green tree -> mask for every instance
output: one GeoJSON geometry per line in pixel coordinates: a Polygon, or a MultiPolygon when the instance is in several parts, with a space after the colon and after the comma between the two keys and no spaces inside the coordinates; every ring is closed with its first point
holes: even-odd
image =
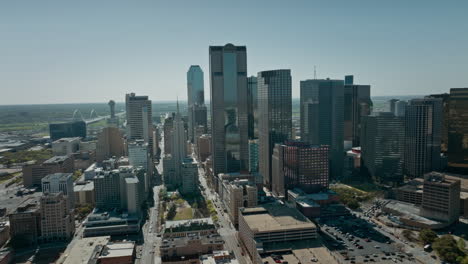
{"type": "Polygon", "coordinates": [[[414,237],[414,233],[410,230],[406,229],[402,231],[402,235],[409,241],[413,241],[415,240],[414,237]]]}
{"type": "Polygon", "coordinates": [[[468,256],[465,256],[461,262],[459,263],[464,264],[468,264],[468,256]]]}
{"type": "Polygon", "coordinates": [[[457,242],[457,245],[460,250],[466,253],[466,244],[464,239],[463,238],[459,238],[457,242]]]}
{"type": "Polygon", "coordinates": [[[355,199],[351,199],[347,204],[347,205],[349,208],[354,210],[359,208],[360,206],[359,202],[355,199]]]}
{"type": "Polygon", "coordinates": [[[167,219],[170,220],[172,220],[175,216],[177,212],[177,210],[175,209],[177,209],[175,204],[173,202],[169,208],[167,215],[167,219]]]}
{"type": "Polygon", "coordinates": [[[433,231],[429,229],[424,229],[420,231],[419,236],[419,240],[424,244],[430,244],[434,242],[437,237],[437,234],[433,231]]]}
{"type": "Polygon", "coordinates": [[[447,262],[452,263],[458,263],[462,261],[465,256],[464,252],[459,249],[456,240],[450,235],[445,235],[436,239],[434,242],[432,246],[436,252],[437,252],[441,259],[447,262]]]}

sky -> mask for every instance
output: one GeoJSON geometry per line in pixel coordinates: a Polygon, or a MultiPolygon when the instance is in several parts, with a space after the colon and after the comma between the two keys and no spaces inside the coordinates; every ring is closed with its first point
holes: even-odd
{"type": "Polygon", "coordinates": [[[330,0],[326,1],[302,0],[239,0],[235,1],[205,0],[141,0],[137,1],[119,0],[86,0],[74,1],[52,0],[1,0],[0,5],[0,104],[31,104],[105,102],[109,100],[124,101],[125,94],[131,92],[149,96],[152,101],[186,99],[186,73],[190,65],[200,65],[205,73],[205,97],[209,99],[209,75],[208,46],[230,44],[247,46],[248,74],[255,75],[262,70],[291,69],[293,82],[293,97],[299,97],[299,80],[314,78],[314,65],[319,78],[343,79],[345,75],[353,74],[357,84],[371,84],[371,95],[419,95],[446,92],[451,88],[468,86],[468,1],[394,0],[390,1],[330,0]]]}

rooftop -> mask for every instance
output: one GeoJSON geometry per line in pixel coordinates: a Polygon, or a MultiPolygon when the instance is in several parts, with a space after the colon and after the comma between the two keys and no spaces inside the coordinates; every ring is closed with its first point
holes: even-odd
{"type": "Polygon", "coordinates": [[[83,238],[78,240],[71,249],[68,256],[63,264],[78,264],[87,263],[90,259],[94,258],[98,251],[97,246],[103,246],[107,244],[110,240],[110,236],[100,236],[102,237],[83,238]]]}
{"type": "Polygon", "coordinates": [[[55,164],[63,162],[69,158],[68,156],[55,156],[45,161],[44,164],[55,164]]]}
{"type": "Polygon", "coordinates": [[[74,186],[74,192],[89,191],[95,190],[94,189],[94,182],[92,181],[86,181],[84,182],[76,182],[74,186]]]}
{"type": "Polygon", "coordinates": [[[200,218],[196,219],[183,220],[173,221],[166,221],[165,226],[165,231],[163,232],[169,232],[173,233],[177,232],[192,231],[208,229],[212,229],[215,228],[213,222],[211,218],[200,218]]]}
{"type": "Polygon", "coordinates": [[[62,180],[67,180],[67,179],[72,177],[72,173],[52,173],[54,174],[49,174],[42,179],[43,183],[45,181],[62,180]]]}
{"type": "Polygon", "coordinates": [[[108,243],[104,248],[101,253],[101,254],[98,259],[113,258],[127,256],[133,256],[134,251],[135,247],[135,243],[132,241],[128,241],[126,242],[122,242],[108,243]]]}
{"type": "Polygon", "coordinates": [[[80,139],[80,137],[70,137],[68,138],[61,138],[53,142],[54,143],[63,143],[68,142],[79,141],[80,139]]]}
{"type": "Polygon", "coordinates": [[[241,212],[249,228],[258,232],[269,232],[287,229],[297,229],[316,228],[316,225],[309,220],[296,209],[285,206],[278,203],[262,204],[261,206],[249,208],[242,208],[241,212]]]}

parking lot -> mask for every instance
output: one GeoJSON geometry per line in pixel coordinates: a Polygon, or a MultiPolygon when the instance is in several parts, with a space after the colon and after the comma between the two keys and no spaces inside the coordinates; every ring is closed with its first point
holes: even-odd
{"type": "Polygon", "coordinates": [[[320,223],[323,238],[328,248],[333,251],[338,251],[350,263],[376,262],[381,263],[389,261],[394,263],[401,262],[413,263],[412,256],[400,252],[395,244],[391,239],[379,232],[374,224],[353,215],[346,217],[342,217],[335,219],[325,220],[320,223]]]}

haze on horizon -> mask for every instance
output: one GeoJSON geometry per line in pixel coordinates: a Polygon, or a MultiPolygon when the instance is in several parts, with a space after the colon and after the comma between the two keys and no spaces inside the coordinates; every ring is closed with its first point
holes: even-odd
{"type": "Polygon", "coordinates": [[[409,95],[448,92],[450,88],[468,87],[468,21],[466,17],[467,1],[334,1],[293,1],[265,0],[253,1],[243,0],[230,2],[210,0],[202,1],[128,1],[114,0],[92,1],[72,1],[45,0],[41,1],[1,1],[0,6],[0,104],[29,104],[103,102],[112,99],[119,102],[124,101],[125,93],[132,92],[148,96],[154,101],[186,99],[186,73],[190,65],[199,64],[205,73],[205,94],[209,101],[209,79],[208,46],[230,43],[247,46],[248,75],[257,75],[257,71],[290,68],[293,76],[293,97],[299,97],[299,80],[314,78],[314,64],[317,68],[317,78],[341,79],[348,74],[355,75],[355,83],[372,85],[372,95],[409,95]]]}

